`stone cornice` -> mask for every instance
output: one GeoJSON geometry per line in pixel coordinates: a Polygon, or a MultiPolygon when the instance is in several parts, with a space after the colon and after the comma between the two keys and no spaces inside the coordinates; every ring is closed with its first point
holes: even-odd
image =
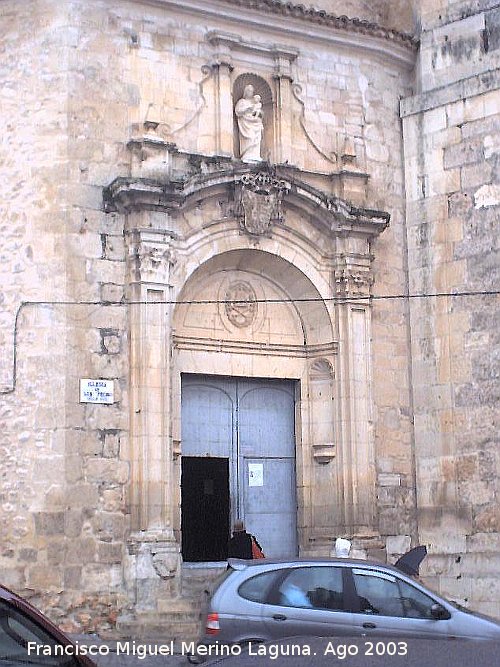
{"type": "Polygon", "coordinates": [[[249,51],[274,57],[282,57],[290,61],[295,60],[299,54],[299,50],[285,45],[274,44],[270,46],[263,45],[256,42],[252,42],[242,39],[240,35],[223,31],[211,30],[206,36],[206,40],[214,46],[218,46],[222,45],[228,47],[229,49],[249,51]]]}
{"type": "Polygon", "coordinates": [[[448,104],[452,104],[458,101],[467,99],[496,90],[500,87],[500,69],[496,69],[472,76],[453,83],[426,91],[417,95],[402,99],[400,103],[400,116],[403,118],[431,110],[438,107],[443,107],[448,104]]]}
{"type": "MultiPolygon", "coordinates": [[[[245,176],[254,172],[265,171],[267,166],[251,167],[239,164],[232,167],[208,173],[199,173],[184,179],[153,179],[126,177],[116,178],[104,191],[105,210],[123,213],[141,210],[159,210],[173,213],[177,210],[187,208],[203,199],[225,191],[234,192],[234,187],[240,187],[245,176]]],[[[287,183],[286,192],[283,196],[283,206],[292,208],[317,221],[324,230],[336,235],[355,233],[370,237],[378,235],[388,226],[390,217],[387,212],[357,207],[341,198],[327,194],[302,181],[298,170],[283,165],[273,168],[273,175],[287,183]]]]}
{"type": "Polygon", "coordinates": [[[326,11],[317,9],[300,4],[278,0],[220,0],[225,3],[272,14],[299,19],[340,30],[344,30],[389,40],[416,51],[419,45],[419,40],[410,34],[383,27],[375,23],[356,18],[350,18],[346,16],[337,16],[326,11]]]}
{"type": "Polygon", "coordinates": [[[297,345],[275,344],[233,340],[224,339],[224,340],[205,338],[199,338],[175,335],[173,339],[174,347],[178,349],[195,350],[201,349],[207,352],[219,352],[250,354],[273,356],[283,356],[288,358],[295,357],[302,358],[305,356],[312,359],[322,358],[326,355],[333,354],[338,354],[338,343],[334,341],[318,345],[297,345]]]}
{"type": "Polygon", "coordinates": [[[213,0],[209,2],[202,0],[185,0],[181,3],[177,0],[141,0],[146,4],[167,8],[203,19],[209,25],[209,30],[214,28],[213,22],[224,21],[229,31],[234,31],[234,26],[246,34],[250,30],[264,33],[272,42],[279,34],[279,39],[304,40],[342,48],[355,49],[383,59],[385,63],[393,63],[406,69],[413,69],[420,41],[412,35],[383,27],[365,20],[343,16],[336,16],[325,11],[307,7],[303,5],[277,0],[213,0]]]}

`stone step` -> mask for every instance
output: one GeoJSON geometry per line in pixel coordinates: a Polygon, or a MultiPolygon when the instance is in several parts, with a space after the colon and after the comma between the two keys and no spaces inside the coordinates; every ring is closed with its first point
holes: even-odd
{"type": "Polygon", "coordinates": [[[128,615],[124,614],[117,621],[116,631],[118,637],[123,638],[158,640],[192,641],[199,638],[204,623],[209,597],[208,591],[212,589],[215,581],[224,573],[226,566],[217,565],[213,567],[198,566],[183,568],[182,574],[181,597],[172,598],[156,599],[156,609],[149,611],[137,611],[128,615]]]}
{"type": "Polygon", "coordinates": [[[157,609],[160,614],[175,614],[177,615],[182,614],[193,616],[199,615],[201,605],[199,600],[192,598],[181,598],[177,599],[159,599],[157,602],[157,609]]]}
{"type": "Polygon", "coordinates": [[[134,615],[120,617],[117,621],[116,629],[119,636],[125,639],[144,640],[155,641],[161,643],[168,641],[181,642],[195,641],[200,637],[201,623],[199,619],[193,620],[188,620],[169,613],[163,614],[152,612],[138,613],[134,615]]]}
{"type": "Polygon", "coordinates": [[[206,567],[206,566],[199,567],[195,566],[183,566],[181,577],[181,593],[182,597],[200,600],[206,597],[206,591],[211,591],[215,583],[226,570],[226,564],[206,567]]]}

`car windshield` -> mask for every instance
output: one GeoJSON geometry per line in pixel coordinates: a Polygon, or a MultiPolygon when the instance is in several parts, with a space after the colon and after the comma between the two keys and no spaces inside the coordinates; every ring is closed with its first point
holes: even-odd
{"type": "Polygon", "coordinates": [[[448,601],[450,604],[460,611],[474,617],[494,622],[494,623],[498,624],[498,618],[496,618],[487,614],[482,613],[466,607],[455,601],[448,601]]]}

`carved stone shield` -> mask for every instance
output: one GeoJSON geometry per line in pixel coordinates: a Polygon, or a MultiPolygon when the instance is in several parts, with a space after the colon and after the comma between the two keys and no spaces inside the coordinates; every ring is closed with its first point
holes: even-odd
{"type": "Polygon", "coordinates": [[[274,222],[280,222],[282,218],[281,207],[282,196],[289,190],[289,185],[285,181],[265,172],[258,172],[250,174],[245,174],[241,179],[241,193],[240,198],[242,221],[242,226],[249,234],[257,236],[266,234],[274,222]]]}
{"type": "Polygon", "coordinates": [[[275,192],[266,193],[257,192],[243,188],[241,200],[244,213],[244,226],[248,233],[256,235],[260,235],[264,234],[269,230],[277,204],[277,196],[275,192]]]}
{"type": "Polygon", "coordinates": [[[254,320],[256,315],[258,306],[255,292],[250,284],[245,281],[237,281],[230,284],[226,290],[225,299],[225,311],[228,319],[235,327],[242,328],[250,326],[254,320]]]}

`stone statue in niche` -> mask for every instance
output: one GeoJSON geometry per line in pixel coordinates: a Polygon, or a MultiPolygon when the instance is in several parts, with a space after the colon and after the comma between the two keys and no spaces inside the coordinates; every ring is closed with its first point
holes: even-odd
{"type": "Polygon", "coordinates": [[[260,154],[263,131],[264,127],[263,120],[261,96],[254,93],[254,87],[250,84],[244,87],[243,97],[235,104],[235,112],[238,124],[240,148],[240,159],[244,162],[260,162],[262,159],[260,154]]]}

